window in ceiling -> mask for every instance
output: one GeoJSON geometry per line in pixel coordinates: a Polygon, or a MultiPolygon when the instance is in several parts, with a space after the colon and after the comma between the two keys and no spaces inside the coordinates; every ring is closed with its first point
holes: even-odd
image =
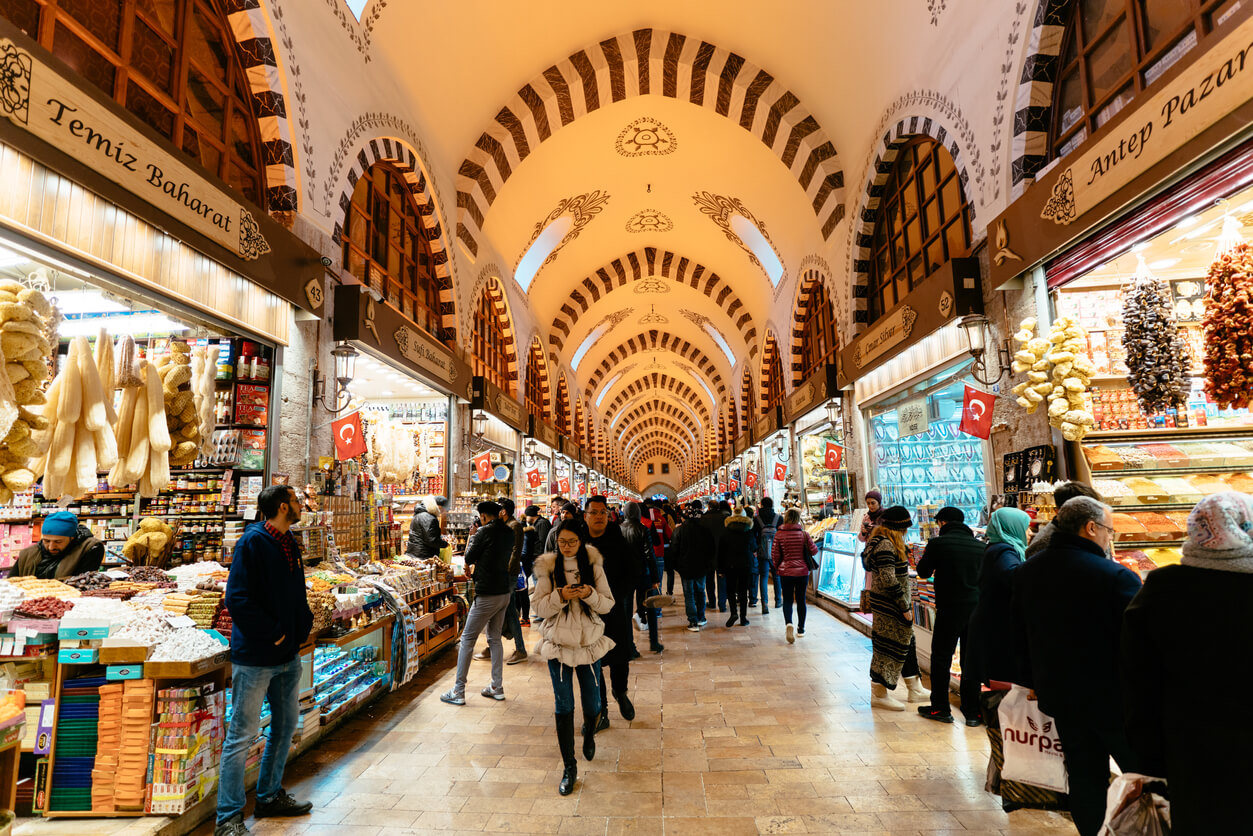
{"type": "Polygon", "coordinates": [[[386,162],[377,162],[357,182],[345,220],[342,266],[406,317],[431,334],[440,335],[442,318],[439,312],[439,292],[434,276],[434,261],[426,229],[421,220],[408,185],[398,170],[386,162]]]}
{"type": "Polygon", "coordinates": [[[363,12],[369,0],[345,0],[348,7],[359,22],[363,12]]]}
{"type": "Polygon", "coordinates": [[[574,218],[569,215],[563,215],[550,223],[536,238],[520,260],[515,271],[515,278],[524,291],[528,289],[536,274],[574,225],[574,218]]]}
{"type": "Polygon", "coordinates": [[[509,328],[505,317],[491,297],[495,281],[481,292],[474,316],[472,340],[472,367],[474,375],[481,375],[510,395],[514,394],[514,376],[510,371],[509,357],[512,353],[512,345],[506,334],[509,328]]]}
{"type": "Polygon", "coordinates": [[[710,322],[706,321],[701,324],[705,331],[715,342],[723,352],[730,364],[734,366],[736,362],[735,356],[727,342],[716,328],[710,322]]]}
{"type": "Polygon", "coordinates": [[[577,371],[582,360],[588,351],[615,323],[611,317],[601,322],[599,326],[593,329],[582,342],[572,358],[571,364],[573,369],[577,371]]]}
{"type": "Polygon", "coordinates": [[[783,266],[779,257],[756,223],[738,213],[730,216],[729,223],[733,231],[757,258],[774,286],[778,285],[783,275],[783,266]]]}
{"type": "Polygon", "coordinates": [[[1062,158],[1109,120],[1230,15],[1241,5],[1227,0],[1073,0],[1068,14],[1057,64],[1049,128],[1048,159],[1062,158]]]}
{"type": "Polygon", "coordinates": [[[873,231],[868,308],[868,324],[873,323],[900,301],[915,287],[947,261],[967,253],[971,244],[970,209],[950,152],[928,136],[913,138],[900,148],[881,192],[881,203],[876,211],[873,231]]]}
{"type": "Polygon", "coordinates": [[[621,378],[624,372],[618,372],[605,384],[595,402],[596,407],[599,408],[605,398],[619,378],[621,378]]]}

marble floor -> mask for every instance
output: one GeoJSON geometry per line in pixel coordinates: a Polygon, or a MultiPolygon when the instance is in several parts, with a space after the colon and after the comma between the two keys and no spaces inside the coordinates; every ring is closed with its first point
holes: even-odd
{"type": "MultiPolygon", "coordinates": [[[[247,822],[255,834],[352,834],[356,836],[495,832],[557,834],[883,834],[1074,834],[1067,818],[1034,810],[1003,814],[998,798],[982,791],[988,746],[984,730],[923,720],[911,705],[905,713],[873,711],[868,707],[870,640],[811,605],[806,636],[788,646],[780,612],[750,614],[751,625],[726,628],[716,612],[701,633],[689,633],[679,607],[666,609],[662,626],[663,654],[647,653],[631,665],[636,719],[628,724],[612,705],[610,729],[600,733],[594,762],[580,760],[578,788],[567,798],[556,793],[561,767],[553,724],[553,697],[546,665],[536,658],[505,668],[505,702],[488,701],[477,693],[488,681],[488,662],[473,662],[465,707],[443,705],[437,698],[452,683],[455,648],[429,664],[415,682],[375,703],[337,733],[289,766],[285,786],[315,804],[311,817],[247,822]]],[[[636,633],[640,649],[648,647],[646,634],[636,633]]]]}

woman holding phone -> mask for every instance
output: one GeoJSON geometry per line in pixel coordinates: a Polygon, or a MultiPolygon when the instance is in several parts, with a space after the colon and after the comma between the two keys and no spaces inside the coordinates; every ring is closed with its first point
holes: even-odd
{"type": "Polygon", "coordinates": [[[547,660],[554,690],[556,727],[564,769],[558,792],[563,795],[571,794],[577,777],[577,762],[574,745],[574,679],[578,678],[584,719],[583,754],[588,761],[595,755],[595,729],[601,709],[600,686],[600,661],[615,643],[604,634],[603,616],[613,608],[614,602],[604,571],[601,553],[588,542],[588,535],[582,521],[569,520],[561,523],[553,533],[557,552],[547,552],[535,560],[533,567],[534,588],[531,597],[532,608],[543,620],[539,628],[542,639],[539,650],[541,657],[547,660]]]}

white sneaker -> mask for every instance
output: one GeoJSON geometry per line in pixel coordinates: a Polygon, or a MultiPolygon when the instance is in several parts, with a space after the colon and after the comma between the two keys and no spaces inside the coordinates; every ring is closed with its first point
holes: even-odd
{"type": "Polygon", "coordinates": [[[645,624],[637,612],[632,619],[634,623],[636,631],[645,631],[647,628],[645,624]]]}
{"type": "Polygon", "coordinates": [[[786,641],[790,644],[795,642],[795,635],[794,628],[792,624],[786,624],[786,641]]]}

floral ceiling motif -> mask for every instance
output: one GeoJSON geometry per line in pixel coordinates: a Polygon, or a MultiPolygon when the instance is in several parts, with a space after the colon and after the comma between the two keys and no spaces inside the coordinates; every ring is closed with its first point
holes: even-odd
{"type": "Polygon", "coordinates": [[[562,199],[552,211],[542,220],[536,223],[531,237],[523,251],[525,253],[545,229],[555,221],[567,214],[573,218],[573,225],[544,261],[544,265],[553,262],[562,248],[567,244],[577,238],[584,228],[604,209],[611,197],[608,193],[599,189],[579,195],[562,199]]]}
{"type": "Polygon", "coordinates": [[[645,209],[636,213],[627,221],[625,228],[627,232],[632,233],[656,232],[660,233],[669,232],[674,229],[674,223],[669,216],[657,210],[645,209]]]}
{"type": "Polygon", "coordinates": [[[741,215],[756,227],[771,247],[775,246],[765,226],[745,205],[740,199],[732,196],[719,195],[708,191],[698,191],[692,195],[694,203],[700,211],[708,217],[723,231],[726,238],[743,250],[753,264],[765,270],[759,258],[731,227],[731,218],[736,215],[741,215]]]}
{"type": "Polygon", "coordinates": [[[656,324],[665,324],[669,322],[669,318],[661,314],[656,313],[655,306],[650,306],[650,312],[641,317],[638,322],[643,325],[656,324]]]}
{"type": "Polygon", "coordinates": [[[615,150],[623,157],[661,156],[673,153],[677,147],[677,141],[673,132],[658,120],[648,117],[641,117],[628,124],[619,134],[615,142],[615,150]]]}
{"type": "Polygon", "coordinates": [[[669,283],[663,279],[655,277],[651,277],[634,283],[634,292],[639,294],[650,293],[664,294],[670,291],[669,283]]]}

